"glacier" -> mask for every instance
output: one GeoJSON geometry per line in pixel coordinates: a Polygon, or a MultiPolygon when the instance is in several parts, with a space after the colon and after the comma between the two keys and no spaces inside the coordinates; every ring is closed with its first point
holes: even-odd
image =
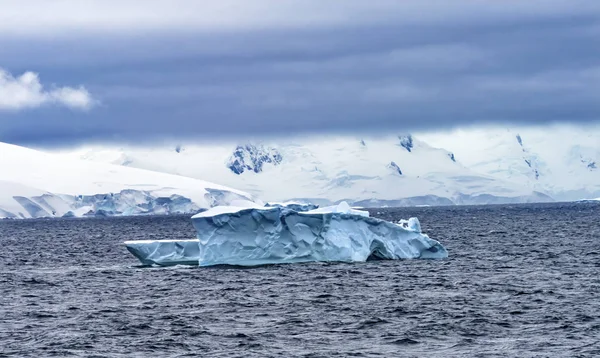
{"type": "MultiPolygon", "coordinates": [[[[480,172],[464,165],[468,154],[453,145],[450,151],[421,139],[422,134],[390,135],[378,137],[335,136],[290,138],[282,142],[262,141],[246,143],[227,142],[219,143],[187,143],[184,151],[177,151],[175,146],[88,146],[63,152],[64,156],[182,175],[208,180],[242,190],[266,201],[309,201],[325,205],[332,205],[345,201],[354,206],[372,206],[455,205],[516,203],[553,201],[552,193],[531,187],[524,182],[512,182],[518,175],[498,178],[493,171],[480,172]]],[[[511,135],[509,139],[516,154],[517,169],[528,173],[538,168],[532,160],[532,168],[525,166],[523,155],[529,156],[511,135]]],[[[578,197],[596,197],[600,195],[579,193],[578,197]]],[[[589,153],[588,157],[600,163],[599,159],[589,153]]],[[[493,152],[488,154],[488,161],[495,158],[493,152]]]]}
{"type": "Polygon", "coordinates": [[[231,188],[197,179],[139,169],[72,159],[62,156],[4,143],[0,144],[0,219],[106,216],[192,214],[217,205],[230,205],[234,202],[241,200],[262,202],[247,193],[231,188]]]}
{"type": "Polygon", "coordinates": [[[167,266],[180,264],[205,266],[224,265],[249,266],[269,264],[311,262],[362,262],[375,259],[440,259],[448,257],[448,253],[442,244],[422,233],[418,219],[414,218],[394,223],[369,216],[368,212],[351,208],[345,201],[335,206],[308,210],[297,206],[261,206],[251,203],[245,206],[218,206],[192,216],[192,223],[197,232],[197,240],[155,240],[125,241],[125,247],[145,265],[167,266]]]}

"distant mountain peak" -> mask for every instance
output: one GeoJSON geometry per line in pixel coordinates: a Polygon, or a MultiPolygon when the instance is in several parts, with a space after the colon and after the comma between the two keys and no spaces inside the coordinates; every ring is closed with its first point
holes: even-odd
{"type": "Polygon", "coordinates": [[[398,137],[400,141],[400,146],[404,147],[408,152],[412,152],[412,150],[414,146],[413,139],[412,135],[408,134],[409,135],[399,136],[398,137]]]}
{"type": "Polygon", "coordinates": [[[227,162],[227,167],[235,174],[239,175],[247,171],[252,171],[256,173],[259,173],[263,171],[263,166],[267,163],[275,165],[280,164],[283,159],[282,155],[277,149],[260,145],[245,144],[244,146],[238,145],[227,162]]]}
{"type": "MultiPolygon", "coordinates": [[[[387,136],[345,136],[294,138],[294,142],[245,142],[227,146],[220,145],[210,146],[183,142],[181,154],[177,153],[174,145],[163,148],[101,148],[83,152],[85,159],[111,163],[205,179],[241,189],[268,200],[309,199],[324,204],[341,200],[358,203],[362,200],[403,200],[410,197],[412,204],[435,203],[424,198],[438,197],[453,203],[484,203],[515,202],[548,199],[538,197],[531,192],[540,192],[558,200],[571,200],[600,196],[600,148],[599,127],[543,131],[529,128],[510,129],[461,130],[445,133],[410,133],[406,131],[387,136]],[[455,193],[462,195],[458,200],[455,193]]],[[[400,204],[386,201],[385,205],[400,204]]]]}
{"type": "Polygon", "coordinates": [[[392,161],[388,164],[388,168],[392,169],[393,170],[399,174],[399,175],[403,175],[403,174],[399,166],[393,161],[392,161]]]}
{"type": "Polygon", "coordinates": [[[595,161],[591,159],[583,158],[582,156],[581,161],[587,168],[587,169],[591,171],[597,169],[597,165],[595,161]]]}

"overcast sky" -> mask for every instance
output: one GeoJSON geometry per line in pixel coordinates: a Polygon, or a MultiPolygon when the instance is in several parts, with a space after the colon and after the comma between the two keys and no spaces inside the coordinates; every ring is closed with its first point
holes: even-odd
{"type": "Polygon", "coordinates": [[[437,0],[221,0],[217,1],[181,0],[97,0],[1,0],[0,5],[0,141],[35,145],[72,144],[90,141],[150,141],[161,138],[225,138],[297,135],[306,132],[359,133],[402,132],[445,129],[457,126],[489,123],[512,124],[579,123],[600,120],[600,1],[592,0],[437,0]]]}

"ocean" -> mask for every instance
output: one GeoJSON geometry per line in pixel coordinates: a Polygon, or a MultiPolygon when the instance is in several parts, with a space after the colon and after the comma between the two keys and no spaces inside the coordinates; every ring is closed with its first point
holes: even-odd
{"type": "Polygon", "coordinates": [[[418,216],[424,233],[441,242],[449,251],[449,259],[439,260],[372,261],[364,263],[317,263],[272,265],[250,268],[228,267],[203,268],[193,267],[143,268],[121,243],[129,239],[187,239],[195,237],[189,216],[28,220],[0,220],[0,357],[593,357],[600,356],[600,204],[561,203],[545,204],[372,209],[370,214],[389,220],[418,216]]]}

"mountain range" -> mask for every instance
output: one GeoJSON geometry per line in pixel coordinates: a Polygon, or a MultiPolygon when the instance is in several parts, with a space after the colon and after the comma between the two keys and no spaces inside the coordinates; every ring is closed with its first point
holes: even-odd
{"type": "Polygon", "coordinates": [[[567,201],[600,197],[600,127],[552,126],[554,127],[509,129],[501,128],[467,129],[435,133],[398,134],[376,137],[327,136],[306,138],[290,138],[277,141],[250,141],[242,143],[213,144],[185,143],[149,147],[131,146],[102,146],[78,148],[61,154],[80,159],[146,169],[208,180],[241,189],[265,200],[308,200],[320,203],[334,203],[344,200],[359,206],[482,204],[518,202],[567,201]]]}
{"type": "Polygon", "coordinates": [[[26,217],[187,213],[240,199],[258,201],[308,201],[322,205],[346,201],[355,206],[372,207],[382,206],[486,204],[569,201],[600,197],[600,127],[553,126],[541,128],[481,128],[432,133],[397,134],[384,136],[332,136],[283,138],[276,141],[252,141],[220,143],[190,142],[144,146],[134,145],[91,145],[45,152],[1,143],[0,171],[0,217],[26,217]]]}

